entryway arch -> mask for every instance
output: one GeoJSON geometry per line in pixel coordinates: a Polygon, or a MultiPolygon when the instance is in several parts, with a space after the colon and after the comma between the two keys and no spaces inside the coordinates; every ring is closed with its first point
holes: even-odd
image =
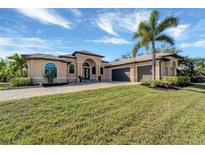
{"type": "Polygon", "coordinates": [[[96,80],[97,70],[96,72],[97,65],[95,61],[93,59],[89,58],[87,59],[85,59],[82,65],[82,75],[85,80],[96,80]],[[93,71],[94,70],[96,71],[93,71]]]}

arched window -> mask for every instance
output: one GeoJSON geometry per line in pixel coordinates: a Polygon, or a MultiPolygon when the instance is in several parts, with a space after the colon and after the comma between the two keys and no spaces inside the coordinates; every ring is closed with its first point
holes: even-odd
{"type": "Polygon", "coordinates": [[[96,74],[96,69],[94,65],[92,68],[92,74],[96,74]]]}
{"type": "Polygon", "coordinates": [[[103,67],[101,67],[100,70],[100,74],[103,74],[103,67]]]}
{"type": "Polygon", "coordinates": [[[45,65],[45,74],[48,74],[46,73],[51,72],[54,76],[56,79],[57,75],[57,69],[56,65],[52,63],[49,63],[45,65]]]}
{"type": "Polygon", "coordinates": [[[74,64],[70,64],[69,67],[69,73],[75,73],[75,68],[74,64]]]}
{"type": "Polygon", "coordinates": [[[84,62],[83,65],[85,67],[89,67],[89,64],[86,62],[84,62]]]}

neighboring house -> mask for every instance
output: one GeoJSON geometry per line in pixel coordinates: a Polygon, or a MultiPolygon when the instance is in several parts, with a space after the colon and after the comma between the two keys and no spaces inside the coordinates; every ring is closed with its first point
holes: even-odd
{"type": "MultiPolygon", "coordinates": [[[[135,82],[143,80],[148,80],[152,78],[152,55],[142,55],[135,58],[131,58],[113,62],[109,63],[109,62],[103,60],[104,56],[93,53],[86,51],[76,51],[72,54],[56,56],[45,54],[35,54],[23,55],[21,56],[27,60],[28,68],[28,76],[32,78],[35,83],[45,83],[46,81],[43,76],[46,72],[51,71],[55,74],[55,82],[59,83],[68,82],[79,82],[79,76],[83,77],[85,80],[89,80],[98,81],[100,75],[103,82],[104,81],[130,81],[135,82]]],[[[182,58],[176,54],[170,53],[157,53],[156,56],[156,78],[159,79],[165,76],[176,76],[176,70],[178,66],[178,60],[182,58]]]]}

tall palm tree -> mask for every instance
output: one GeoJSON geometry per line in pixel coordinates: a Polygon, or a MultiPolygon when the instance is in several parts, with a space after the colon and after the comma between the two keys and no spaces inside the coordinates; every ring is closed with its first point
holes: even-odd
{"type": "Polygon", "coordinates": [[[23,72],[26,67],[27,67],[26,62],[26,60],[22,58],[19,54],[14,54],[14,55],[7,58],[10,60],[11,60],[11,65],[14,71],[17,72],[19,69],[20,75],[21,76],[23,76],[23,72]]]}
{"type": "Polygon", "coordinates": [[[176,27],[178,24],[178,18],[174,16],[172,16],[168,17],[161,21],[159,21],[159,13],[157,10],[153,10],[150,15],[149,21],[142,21],[139,25],[137,30],[134,34],[133,36],[133,40],[140,38],[139,42],[135,45],[132,51],[134,58],[139,48],[144,47],[148,50],[151,45],[152,51],[152,79],[156,80],[156,53],[155,46],[156,42],[162,42],[167,43],[171,45],[174,45],[174,41],[173,38],[163,32],[169,28],[174,27],[176,27]]]}

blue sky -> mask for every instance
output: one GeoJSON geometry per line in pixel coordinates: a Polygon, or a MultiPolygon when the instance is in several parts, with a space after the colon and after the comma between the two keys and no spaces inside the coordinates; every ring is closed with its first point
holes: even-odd
{"type": "MultiPolygon", "coordinates": [[[[40,53],[59,55],[71,53],[76,50],[86,50],[98,53],[99,54],[104,55],[106,60],[113,60],[130,51],[133,47],[134,43],[131,39],[133,34],[136,29],[139,22],[149,18],[149,14],[152,9],[0,9],[0,57],[6,58],[5,57],[17,52],[21,54],[40,53]]],[[[160,12],[160,20],[167,16],[174,15],[180,18],[178,27],[171,29],[165,32],[170,35],[175,39],[176,47],[182,50],[182,55],[188,55],[194,57],[205,57],[205,9],[158,9],[160,12]]],[[[146,49],[141,49],[138,53],[147,53],[146,49]]],[[[156,45],[160,46],[161,44],[156,45]]]]}

